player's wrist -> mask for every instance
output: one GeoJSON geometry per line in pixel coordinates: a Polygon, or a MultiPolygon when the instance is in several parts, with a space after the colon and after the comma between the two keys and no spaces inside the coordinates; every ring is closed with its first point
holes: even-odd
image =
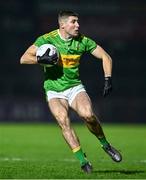
{"type": "Polygon", "coordinates": [[[41,62],[41,57],[40,56],[36,56],[36,61],[39,65],[41,62]]]}
{"type": "Polygon", "coordinates": [[[36,56],[36,59],[35,59],[38,64],[39,62],[39,57],[36,56]]]}
{"type": "Polygon", "coordinates": [[[111,80],[113,78],[110,76],[105,76],[104,79],[107,80],[111,80]]]}
{"type": "Polygon", "coordinates": [[[112,75],[110,74],[106,74],[104,75],[105,79],[107,77],[112,77],[112,75]]]}

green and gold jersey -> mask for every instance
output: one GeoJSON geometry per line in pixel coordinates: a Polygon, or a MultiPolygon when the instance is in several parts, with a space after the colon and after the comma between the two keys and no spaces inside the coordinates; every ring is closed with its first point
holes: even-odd
{"type": "Polygon", "coordinates": [[[38,46],[38,47],[44,44],[51,44],[55,46],[58,50],[60,54],[60,59],[58,64],[51,67],[44,67],[44,71],[45,77],[44,85],[45,91],[53,90],[58,92],[63,91],[71,87],[81,84],[81,81],[79,77],[79,69],[80,59],[83,53],[86,52],[92,52],[96,47],[97,46],[95,42],[89,38],[88,38],[83,35],[79,35],[78,37],[70,39],[71,40],[66,41],[61,38],[59,34],[59,30],[55,30],[51,32],[43,35],[37,38],[37,39],[34,43],[34,45],[38,46]]]}

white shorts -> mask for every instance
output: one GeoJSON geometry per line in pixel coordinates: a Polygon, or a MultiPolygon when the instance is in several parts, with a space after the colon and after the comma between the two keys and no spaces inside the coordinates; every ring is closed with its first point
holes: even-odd
{"type": "Polygon", "coordinates": [[[83,88],[85,87],[81,84],[76,86],[75,86],[68,89],[64,91],[59,92],[53,91],[47,91],[47,100],[49,101],[51,99],[55,98],[66,99],[68,102],[71,107],[71,105],[72,103],[77,94],[83,91],[87,91],[83,88]]]}

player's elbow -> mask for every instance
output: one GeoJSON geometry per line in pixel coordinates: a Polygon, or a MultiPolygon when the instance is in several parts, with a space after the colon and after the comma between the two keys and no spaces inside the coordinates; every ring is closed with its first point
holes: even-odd
{"type": "Polygon", "coordinates": [[[20,64],[25,64],[25,59],[24,61],[23,55],[20,59],[20,64]]]}
{"type": "Polygon", "coordinates": [[[112,61],[112,59],[110,55],[108,53],[108,57],[109,61],[113,62],[112,61]]]}
{"type": "Polygon", "coordinates": [[[20,64],[28,64],[28,57],[26,53],[25,53],[21,56],[20,60],[20,64]]]}
{"type": "Polygon", "coordinates": [[[106,55],[105,53],[102,57],[102,60],[106,62],[105,63],[107,62],[108,64],[112,64],[112,59],[110,55],[106,53],[106,55]]]}

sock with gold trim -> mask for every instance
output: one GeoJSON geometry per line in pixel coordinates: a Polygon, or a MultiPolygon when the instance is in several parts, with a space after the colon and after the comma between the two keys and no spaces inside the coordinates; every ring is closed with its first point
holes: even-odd
{"type": "Polygon", "coordinates": [[[72,150],[76,157],[80,162],[81,165],[85,165],[88,161],[85,156],[80,146],[76,148],[75,148],[72,150]]]}

